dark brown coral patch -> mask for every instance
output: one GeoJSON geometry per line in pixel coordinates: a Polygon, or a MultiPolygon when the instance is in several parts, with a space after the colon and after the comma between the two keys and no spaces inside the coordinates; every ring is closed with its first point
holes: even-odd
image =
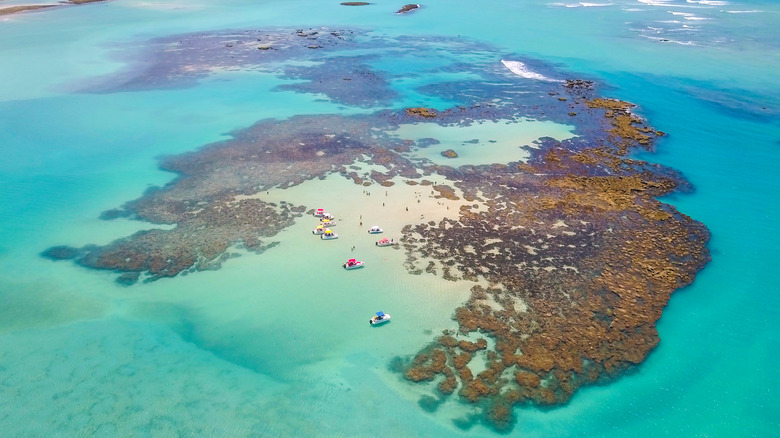
{"type": "Polygon", "coordinates": [[[432,189],[438,193],[433,197],[438,198],[444,198],[450,200],[457,200],[461,199],[455,194],[455,191],[451,186],[439,184],[435,186],[432,189]]]}
{"type": "Polygon", "coordinates": [[[444,395],[449,395],[453,393],[457,387],[458,381],[454,375],[448,376],[437,385],[437,389],[444,395]]]}
{"type": "Polygon", "coordinates": [[[526,388],[535,388],[539,387],[540,383],[540,379],[537,374],[525,371],[518,371],[515,375],[515,380],[521,387],[526,388]]]}
{"type": "Polygon", "coordinates": [[[469,352],[471,353],[475,352],[479,350],[483,350],[487,348],[487,343],[485,339],[480,339],[475,343],[464,340],[459,341],[458,347],[465,352],[469,352]]]}

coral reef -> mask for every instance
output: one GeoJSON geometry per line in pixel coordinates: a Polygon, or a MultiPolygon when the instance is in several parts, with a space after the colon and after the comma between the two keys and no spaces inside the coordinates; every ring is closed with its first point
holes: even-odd
{"type": "MultiPolygon", "coordinates": [[[[428,271],[459,272],[450,279],[484,279],[491,287],[473,286],[471,299],[454,313],[462,335],[478,332],[495,340],[495,347],[488,350],[487,368],[475,376],[468,367],[475,345],[452,337],[439,338],[438,356],[445,352],[459,386],[458,396],[481,407],[484,421],[503,431],[514,423],[511,406],[518,404],[552,405],[566,403],[582,385],[613,379],[640,363],[659,342],[655,324],[673,291],[690,283],[709,258],[706,243],[710,235],[703,225],[654,198],[685,185],[664,169],[624,157],[630,147],[649,147],[656,133],[630,112],[631,104],[605,99],[588,99],[585,105],[600,111],[609,124],[608,135],[587,147],[567,143],[548,142],[534,152],[528,163],[441,169],[473,204],[462,207],[459,217],[407,227],[402,241],[408,253],[436,263],[428,271]]],[[[428,381],[443,373],[425,348],[408,366],[405,377],[424,375],[428,381]]],[[[410,271],[417,269],[413,259],[406,263],[410,271]]],[[[583,88],[568,82],[565,88],[583,88]]]]}
{"type": "MultiPolygon", "coordinates": [[[[427,189],[433,198],[466,201],[443,221],[409,222],[401,237],[408,273],[438,275],[449,281],[477,281],[467,302],[453,312],[459,330],[436,337],[413,357],[394,364],[407,381],[428,385],[433,393],[419,400],[422,408],[433,412],[448,397],[456,397],[482,411],[479,419],[504,432],[514,425],[513,405],[553,406],[567,402],[580,386],[613,380],[643,361],[659,341],[655,325],[673,291],[688,284],[709,259],[707,228],[656,197],[691,188],[675,170],[628,157],[635,148],[651,149],[661,135],[633,112],[633,104],[599,97],[594,82],[573,79],[563,82],[519,81],[507,71],[463,62],[445,67],[483,78],[423,85],[417,91],[462,104],[440,110],[422,107],[335,115],[296,116],[283,120],[264,120],[231,134],[232,138],[184,154],[162,158],[160,168],[178,175],[173,181],[100,216],[104,219],[129,218],[176,227],[143,231],[102,246],[53,246],[42,254],[53,260],[73,259],[82,266],[116,271],[121,284],[155,280],[201,269],[213,269],[232,256],[233,246],[259,252],[274,246],[273,237],[310,207],[285,202],[271,203],[262,198],[268,189],[282,189],[336,173],[361,187],[394,185],[397,181],[427,189]],[[411,150],[439,143],[433,138],[401,138],[401,126],[424,123],[448,127],[486,122],[520,123],[527,118],[575,125],[575,137],[568,140],[538,139],[525,162],[513,161],[476,166],[455,159],[450,167],[412,157],[411,150]]],[[[370,68],[372,55],[350,55],[346,49],[385,46],[393,57],[400,50],[434,54],[440,45],[470,58],[494,58],[495,50],[457,38],[395,39],[367,38],[358,31],[322,29],[252,30],[180,36],[157,41],[147,69],[122,78],[112,89],[122,91],[165,86],[180,86],[224,68],[270,69],[281,78],[300,80],[276,90],[323,94],[335,102],[360,108],[397,103],[390,76],[370,68]],[[288,59],[315,61],[279,67],[288,59]],[[322,56],[335,48],[339,56],[322,56]],[[432,40],[435,50],[424,52],[432,40]]],[[[468,416],[455,421],[459,427],[467,428],[477,417],[468,416]]]]}

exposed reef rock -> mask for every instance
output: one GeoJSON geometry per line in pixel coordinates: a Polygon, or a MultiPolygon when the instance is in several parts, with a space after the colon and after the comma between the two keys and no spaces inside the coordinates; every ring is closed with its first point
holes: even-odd
{"type": "Polygon", "coordinates": [[[44,9],[59,6],[54,4],[49,5],[27,5],[13,6],[2,8],[0,8],[0,16],[6,15],[10,15],[24,12],[28,11],[32,11],[44,9]]]}
{"type": "Polygon", "coordinates": [[[409,12],[414,10],[420,8],[420,4],[406,4],[400,9],[395,13],[400,14],[401,14],[409,12]]]}
{"type": "Polygon", "coordinates": [[[436,117],[436,112],[434,109],[421,107],[414,108],[408,108],[405,110],[408,115],[415,116],[419,116],[425,118],[432,118],[436,117]]]}
{"type": "Polygon", "coordinates": [[[587,90],[589,91],[593,89],[594,83],[590,81],[578,79],[571,80],[565,80],[564,87],[565,87],[571,90],[587,90]]]}
{"type": "Polygon", "coordinates": [[[446,150],[441,152],[441,155],[446,158],[452,158],[450,159],[458,158],[458,154],[453,150],[452,149],[448,149],[446,150]]]}
{"type": "Polygon", "coordinates": [[[348,6],[363,6],[368,5],[371,3],[365,2],[343,2],[339,4],[341,5],[348,6]]]}
{"type": "Polygon", "coordinates": [[[605,117],[609,118],[613,128],[608,131],[613,134],[613,138],[619,139],[619,154],[624,155],[628,152],[628,148],[634,144],[633,142],[637,143],[649,149],[653,137],[650,135],[657,135],[657,131],[643,124],[641,120],[629,111],[635,105],[617,100],[596,98],[588,101],[587,104],[590,108],[598,108],[605,109],[605,117]]]}
{"type": "Polygon", "coordinates": [[[71,5],[79,5],[89,3],[102,2],[107,0],[70,0],[68,1],[61,1],[56,3],[46,4],[18,5],[2,8],[0,8],[0,16],[32,11],[47,9],[70,4],[71,5]]]}

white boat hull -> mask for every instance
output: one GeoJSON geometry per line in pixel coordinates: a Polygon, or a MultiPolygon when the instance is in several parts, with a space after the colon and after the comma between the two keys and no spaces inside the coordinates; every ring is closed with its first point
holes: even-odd
{"type": "Polygon", "coordinates": [[[358,262],[353,265],[346,264],[348,263],[343,264],[343,267],[347,270],[352,270],[362,268],[365,266],[364,262],[360,261],[362,262],[358,262]]]}
{"type": "Polygon", "coordinates": [[[370,325],[378,325],[383,324],[387,322],[392,318],[389,314],[385,314],[383,318],[381,319],[375,316],[370,319],[370,325]]]}

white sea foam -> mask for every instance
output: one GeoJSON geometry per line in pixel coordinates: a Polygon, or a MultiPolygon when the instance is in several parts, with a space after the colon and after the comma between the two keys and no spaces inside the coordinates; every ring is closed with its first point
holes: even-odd
{"type": "Polygon", "coordinates": [[[728,1],[714,0],[686,0],[687,3],[699,4],[713,6],[721,6],[728,5],[728,1]]]}
{"type": "Polygon", "coordinates": [[[680,16],[684,18],[686,20],[699,21],[706,20],[710,20],[710,18],[696,16],[696,15],[692,13],[684,12],[666,11],[669,13],[675,16],[680,16]]]}
{"type": "Polygon", "coordinates": [[[648,5],[653,6],[672,6],[669,4],[673,1],[671,0],[638,0],[638,2],[648,5]]]}
{"type": "Polygon", "coordinates": [[[724,12],[732,14],[736,14],[753,13],[761,13],[765,11],[757,10],[725,10],[727,11],[722,11],[724,12]]]}
{"type": "Polygon", "coordinates": [[[549,6],[564,7],[569,8],[592,7],[601,7],[610,6],[614,3],[590,3],[584,2],[570,3],[566,3],[557,2],[553,3],[550,3],[549,6]]]}
{"type": "Polygon", "coordinates": [[[650,6],[658,6],[667,8],[684,9],[710,9],[706,6],[697,5],[689,3],[675,3],[674,0],[636,0],[640,3],[650,6]]]}
{"type": "Polygon", "coordinates": [[[543,75],[535,72],[531,70],[523,63],[518,61],[505,60],[501,59],[502,64],[515,74],[528,79],[532,79],[545,81],[552,82],[562,82],[562,81],[550,78],[543,75]]]}

